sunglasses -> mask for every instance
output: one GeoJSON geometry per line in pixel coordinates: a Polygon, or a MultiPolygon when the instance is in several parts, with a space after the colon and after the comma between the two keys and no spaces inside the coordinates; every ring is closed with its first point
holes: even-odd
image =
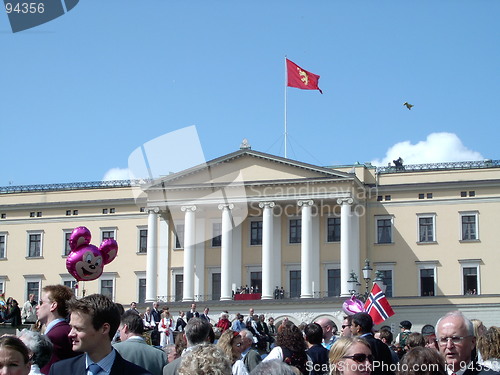
{"type": "Polygon", "coordinates": [[[349,356],[345,356],[342,358],[349,358],[358,363],[363,363],[367,360],[371,363],[373,362],[374,358],[372,355],[367,355],[363,353],[356,353],[356,354],[349,356]]]}
{"type": "Polygon", "coordinates": [[[344,329],[347,327],[350,327],[352,325],[343,325],[341,326],[343,330],[344,329]]]}

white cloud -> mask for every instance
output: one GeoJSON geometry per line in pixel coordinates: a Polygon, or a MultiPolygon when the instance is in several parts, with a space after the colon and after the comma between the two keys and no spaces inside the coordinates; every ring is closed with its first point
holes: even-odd
{"type": "Polygon", "coordinates": [[[418,164],[461,161],[474,161],[483,160],[484,158],[479,152],[473,151],[467,148],[456,134],[452,133],[440,132],[442,133],[432,133],[428,135],[425,141],[421,141],[416,144],[411,144],[409,140],[397,143],[388,149],[384,158],[380,159],[374,159],[371,163],[377,166],[386,166],[394,160],[401,157],[405,164],[418,164]]]}
{"type": "Polygon", "coordinates": [[[102,180],[104,181],[123,180],[127,180],[131,177],[129,177],[129,172],[128,168],[112,168],[106,172],[102,180]]]}

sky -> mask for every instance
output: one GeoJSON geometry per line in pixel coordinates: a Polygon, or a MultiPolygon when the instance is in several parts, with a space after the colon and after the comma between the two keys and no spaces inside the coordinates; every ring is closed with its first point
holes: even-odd
{"type": "MultiPolygon", "coordinates": [[[[292,0],[254,0],[250,1],[206,0],[81,0],[75,8],[53,21],[13,34],[6,13],[0,11],[1,68],[0,73],[0,138],[2,142],[0,186],[92,181],[127,178],[128,158],[139,147],[166,134],[195,124],[205,161],[237,151],[244,137],[254,150],[284,157],[285,95],[288,133],[287,158],[322,166],[344,165],[369,162],[382,166],[401,156],[406,164],[467,160],[498,159],[500,64],[499,0],[378,0],[317,0],[308,2],[292,0]],[[306,70],[320,76],[319,85],[323,92],[285,88],[285,56],[306,70]],[[403,105],[405,101],[414,105],[410,111],[403,105]]],[[[166,153],[173,160],[190,151],[187,146],[176,156],[166,153]]]]}

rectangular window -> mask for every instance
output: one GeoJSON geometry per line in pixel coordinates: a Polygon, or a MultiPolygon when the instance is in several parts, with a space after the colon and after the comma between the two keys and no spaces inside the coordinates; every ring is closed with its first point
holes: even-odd
{"type": "Polygon", "coordinates": [[[435,294],[434,288],[435,284],[435,280],[434,269],[420,269],[420,295],[423,296],[434,296],[435,294]]]}
{"type": "Polygon", "coordinates": [[[70,244],[71,231],[65,231],[64,234],[64,249],[63,254],[64,256],[68,256],[71,251],[70,244]]]}
{"type": "Polygon", "coordinates": [[[184,236],[184,224],[179,224],[175,225],[175,248],[177,249],[181,249],[183,248],[184,236]]]}
{"type": "Polygon", "coordinates": [[[146,297],[146,278],[139,278],[138,281],[138,303],[145,303],[146,297]]]}
{"type": "Polygon", "coordinates": [[[40,296],[40,282],[38,281],[28,281],[26,284],[26,300],[28,300],[28,296],[31,294],[34,294],[36,299],[38,300],[40,296]]]}
{"type": "Polygon", "coordinates": [[[183,274],[175,274],[175,301],[178,302],[183,300],[183,274]]]}
{"type": "Polygon", "coordinates": [[[418,195],[418,199],[424,199],[425,198],[425,194],[423,193],[419,193],[418,195]]]}
{"type": "Polygon", "coordinates": [[[251,237],[250,244],[253,245],[262,245],[262,234],[263,222],[261,221],[251,221],[250,225],[251,233],[251,237]]]}
{"type": "Polygon", "coordinates": [[[73,210],[73,215],[78,215],[78,210],[73,210]]]}
{"type": "Polygon", "coordinates": [[[435,242],[435,216],[419,216],[418,220],[419,226],[419,242],[425,243],[426,242],[435,242]]]}
{"type": "Polygon", "coordinates": [[[0,294],[6,293],[5,292],[5,281],[4,279],[0,279],[0,294]]]}
{"type": "Polygon", "coordinates": [[[212,294],[211,299],[214,300],[220,300],[221,296],[221,273],[212,273],[212,294]]]}
{"type": "Polygon", "coordinates": [[[29,240],[28,247],[28,257],[41,257],[42,251],[42,234],[40,233],[30,233],[28,239],[29,240]]]}
{"type": "Polygon", "coordinates": [[[477,267],[463,267],[463,288],[464,294],[478,294],[478,272],[477,267]]]}
{"type": "Polygon", "coordinates": [[[461,241],[470,241],[478,239],[477,220],[477,214],[471,213],[465,213],[461,215],[461,241]]]}
{"type": "Polygon", "coordinates": [[[102,210],[102,214],[108,214],[108,209],[107,208],[103,208],[102,210]]]}
{"type": "Polygon", "coordinates": [[[71,289],[72,290],[74,295],[76,296],[76,287],[77,281],[75,280],[65,280],[64,282],[63,280],[63,285],[71,289]]]}
{"type": "Polygon", "coordinates": [[[2,259],[6,258],[6,234],[0,234],[0,259],[2,259]]]}
{"type": "Polygon", "coordinates": [[[328,269],[328,296],[331,297],[336,296],[340,296],[340,269],[328,269]]]}
{"type": "Polygon", "coordinates": [[[301,271],[299,270],[292,270],[294,271],[290,271],[290,298],[296,298],[300,297],[301,289],[301,271]]]}
{"type": "Polygon", "coordinates": [[[109,212],[111,213],[109,214],[113,214],[117,211],[116,210],[115,208],[110,208],[109,212]]]}
{"type": "Polygon", "coordinates": [[[35,212],[30,212],[30,216],[31,218],[35,217],[35,212]]]}
{"type": "Polygon", "coordinates": [[[220,247],[221,245],[221,241],[222,235],[221,237],[222,229],[222,224],[220,223],[212,223],[212,236],[211,246],[214,247],[220,247]]]}
{"type": "Polygon", "coordinates": [[[260,271],[250,272],[250,286],[253,287],[253,292],[256,293],[261,293],[262,287],[262,272],[260,271]]]}
{"type": "Polygon", "coordinates": [[[383,218],[378,218],[376,219],[377,227],[377,242],[375,243],[382,244],[392,243],[392,218],[389,218],[385,217],[383,218]]]}
{"type": "Polygon", "coordinates": [[[289,243],[293,244],[294,243],[301,243],[301,219],[291,219],[289,222],[289,243]]]}
{"type": "Polygon", "coordinates": [[[380,270],[381,277],[385,286],[386,286],[385,295],[388,297],[393,297],[393,285],[392,270],[380,270]]]}
{"type": "Polygon", "coordinates": [[[1,219],[6,219],[6,213],[1,213],[0,216],[1,219]]]}
{"type": "Polygon", "coordinates": [[[66,216],[70,216],[71,214],[71,210],[66,210],[66,216]]]}
{"type": "Polygon", "coordinates": [[[103,230],[101,234],[102,240],[103,241],[107,239],[115,239],[115,231],[113,230],[103,230]]]}
{"type": "Polygon", "coordinates": [[[42,212],[37,212],[36,215],[36,217],[42,217],[42,212]]]}
{"type": "Polygon", "coordinates": [[[147,253],[147,240],[148,230],[146,229],[140,229],[139,232],[139,253],[147,253]]]}
{"type": "Polygon", "coordinates": [[[113,300],[114,287],[114,283],[112,279],[101,279],[100,282],[100,287],[101,291],[100,293],[108,297],[112,300],[113,300]]]}
{"type": "Polygon", "coordinates": [[[427,193],[427,199],[432,199],[433,197],[433,193],[427,193]]]}
{"type": "Polygon", "coordinates": [[[475,191],[469,191],[469,197],[475,197],[476,193],[475,195],[475,191]]]}
{"type": "Polygon", "coordinates": [[[339,242],[341,239],[341,224],[340,219],[341,218],[331,217],[327,219],[327,242],[339,242]]]}

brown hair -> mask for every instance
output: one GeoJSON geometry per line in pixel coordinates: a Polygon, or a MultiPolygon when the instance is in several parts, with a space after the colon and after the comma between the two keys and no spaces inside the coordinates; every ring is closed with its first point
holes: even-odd
{"type": "Polygon", "coordinates": [[[477,346],[480,353],[483,359],[486,360],[493,358],[500,358],[500,328],[495,326],[491,326],[485,333],[477,338],[477,346]]]}
{"type": "Polygon", "coordinates": [[[397,375],[446,375],[447,373],[444,359],[438,351],[434,349],[422,347],[414,347],[405,354],[401,360],[397,375]]]}
{"type": "Polygon", "coordinates": [[[22,355],[24,363],[26,364],[30,361],[29,350],[25,344],[18,338],[14,336],[7,335],[3,335],[5,336],[0,337],[0,348],[5,348],[19,352],[22,355]]]}
{"type": "Polygon", "coordinates": [[[68,302],[74,299],[74,295],[72,290],[70,288],[63,285],[58,284],[56,285],[49,285],[44,287],[43,291],[47,293],[48,299],[52,302],[57,302],[57,312],[59,316],[64,317],[68,316],[68,302]]]}

